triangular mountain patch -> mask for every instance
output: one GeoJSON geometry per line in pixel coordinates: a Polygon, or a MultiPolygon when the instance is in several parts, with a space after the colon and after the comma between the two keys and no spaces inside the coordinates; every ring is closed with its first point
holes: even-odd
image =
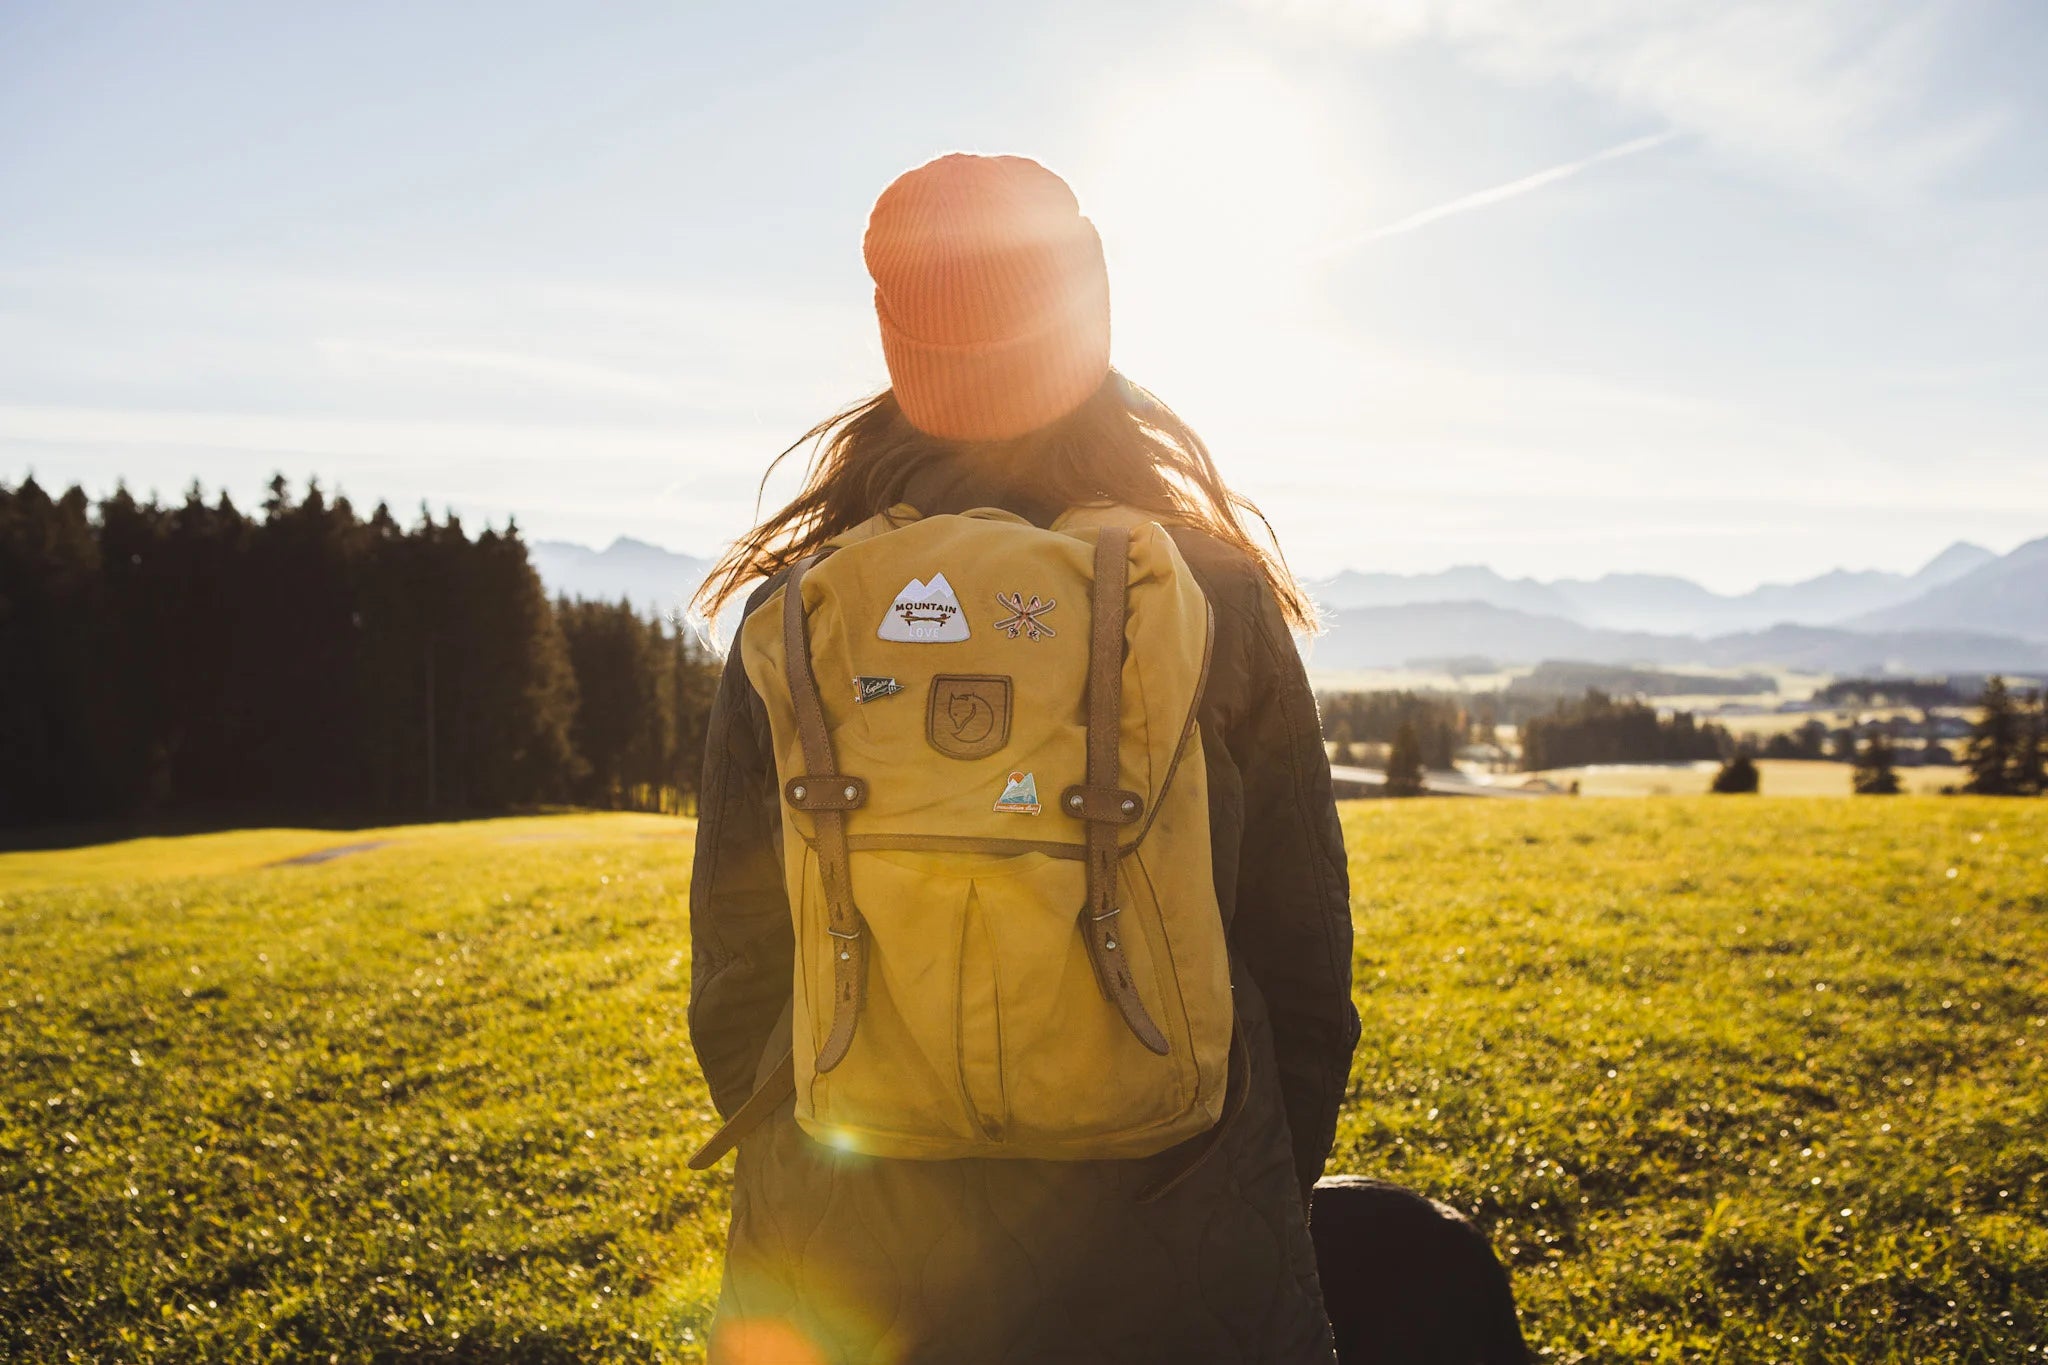
{"type": "Polygon", "coordinates": [[[913,577],[897,595],[877,631],[879,639],[909,643],[932,643],[964,641],[970,638],[967,620],[954,591],[943,573],[938,573],[927,583],[913,577]]]}

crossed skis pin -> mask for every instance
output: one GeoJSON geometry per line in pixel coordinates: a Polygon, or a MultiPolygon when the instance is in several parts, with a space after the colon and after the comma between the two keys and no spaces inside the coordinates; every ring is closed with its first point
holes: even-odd
{"type": "Polygon", "coordinates": [[[1005,593],[997,592],[998,604],[1013,614],[994,623],[994,628],[1005,632],[1008,638],[1015,640],[1022,633],[1026,639],[1033,641],[1056,636],[1056,631],[1040,619],[1057,605],[1054,599],[1041,599],[1036,595],[1031,596],[1027,604],[1021,593],[1005,593]]]}

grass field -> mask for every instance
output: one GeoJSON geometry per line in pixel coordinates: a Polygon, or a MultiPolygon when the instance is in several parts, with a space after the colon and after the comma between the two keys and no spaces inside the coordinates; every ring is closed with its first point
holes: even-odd
{"type": "MultiPolygon", "coordinates": [[[[264,831],[0,857],[0,1352],[7,1361],[525,1360],[696,1360],[715,1293],[725,1177],[690,1175],[682,1158],[713,1121],[686,1043],[688,823],[659,817],[571,816],[357,833],[264,831]],[[276,865],[308,851],[376,843],[323,863],[276,865]]],[[[1364,1033],[1334,1164],[1396,1179],[1476,1213],[1513,1267],[1532,1341],[1549,1361],[2023,1362],[2048,1358],[2048,803],[1926,798],[1826,801],[1762,798],[1643,802],[1368,802],[1347,807],[1364,1033]]]]}

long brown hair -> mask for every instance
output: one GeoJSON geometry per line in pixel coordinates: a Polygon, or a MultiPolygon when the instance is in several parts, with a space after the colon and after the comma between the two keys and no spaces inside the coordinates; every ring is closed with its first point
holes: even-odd
{"type": "Polygon", "coordinates": [[[814,427],[773,461],[761,485],[787,457],[806,444],[814,446],[803,488],[795,498],[729,547],[692,599],[692,609],[709,620],[750,581],[772,575],[822,546],[826,541],[897,503],[914,473],[936,461],[959,461],[997,471],[1029,471],[1024,481],[1034,497],[1055,508],[1108,504],[1127,506],[1199,529],[1247,554],[1272,591],[1289,626],[1307,632],[1317,628],[1313,605],[1286,563],[1269,523],[1254,503],[1226,486],[1203,441],[1168,406],[1112,369],[1102,385],[1074,411],[1042,429],[1003,442],[953,442],[930,436],[911,425],[888,390],[843,410],[814,427]],[[1246,527],[1249,520],[1262,529],[1256,541],[1246,527]]]}

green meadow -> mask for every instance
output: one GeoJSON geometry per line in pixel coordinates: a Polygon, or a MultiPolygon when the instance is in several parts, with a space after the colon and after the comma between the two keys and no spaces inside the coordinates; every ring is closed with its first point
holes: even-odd
{"type": "MultiPolygon", "coordinates": [[[[0,1359],[19,1362],[473,1360],[539,1362],[698,1360],[716,1293],[726,1178],[682,1165],[714,1120],[687,1044],[689,821],[653,816],[581,814],[336,834],[275,829],[0,856],[0,1359]]],[[[2048,802],[1923,797],[1821,800],[1762,798],[1357,803],[1347,807],[1363,1037],[1332,1168],[1386,1175],[1474,1214],[1511,1266],[1532,1344],[1546,1361],[1940,1362],[2048,1360],[2048,802]]]]}

